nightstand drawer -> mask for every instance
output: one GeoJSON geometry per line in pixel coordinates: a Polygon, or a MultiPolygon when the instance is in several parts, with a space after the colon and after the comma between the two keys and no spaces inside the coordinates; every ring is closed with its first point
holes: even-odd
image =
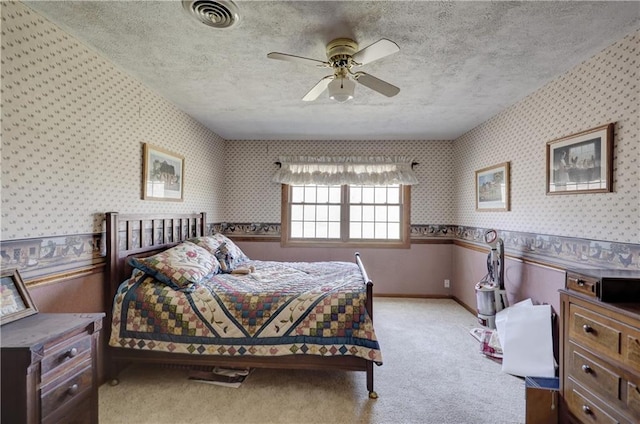
{"type": "Polygon", "coordinates": [[[50,384],[41,388],[41,415],[43,420],[48,416],[58,409],[63,408],[68,404],[79,402],[90,393],[93,385],[93,372],[91,359],[81,363],[79,367],[73,369],[69,376],[65,376],[50,383],[50,384]]]}
{"type": "Polygon", "coordinates": [[[569,331],[569,338],[582,344],[593,348],[604,354],[616,358],[620,357],[621,337],[621,332],[615,328],[611,326],[606,318],[575,305],[576,304],[570,304],[569,331]]]}
{"type": "Polygon", "coordinates": [[[90,396],[84,396],[82,401],[76,403],[68,404],[68,406],[63,408],[59,408],[42,420],[42,424],[86,424],[92,422],[91,414],[92,406],[92,400],[90,396]]]}
{"type": "Polygon", "coordinates": [[[591,390],[599,392],[603,395],[613,400],[620,401],[621,399],[620,393],[621,381],[620,375],[609,369],[607,364],[596,359],[592,360],[587,357],[576,350],[576,346],[570,343],[570,361],[569,376],[573,378],[591,390]]]}
{"type": "Polygon", "coordinates": [[[57,377],[84,360],[91,355],[92,339],[90,335],[86,334],[82,334],[53,347],[50,352],[45,350],[45,355],[41,362],[42,384],[46,384],[57,377]]]}

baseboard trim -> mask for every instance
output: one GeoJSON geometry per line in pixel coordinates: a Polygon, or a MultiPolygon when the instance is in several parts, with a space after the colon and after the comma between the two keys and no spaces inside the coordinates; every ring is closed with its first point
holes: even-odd
{"type": "Polygon", "coordinates": [[[477,316],[477,312],[476,308],[473,308],[468,305],[455,296],[450,297],[468,311],[472,314],[477,316]]]}
{"type": "Polygon", "coordinates": [[[443,295],[415,294],[393,293],[374,293],[374,297],[401,298],[405,298],[428,299],[450,299],[453,297],[448,295],[443,295]]]}

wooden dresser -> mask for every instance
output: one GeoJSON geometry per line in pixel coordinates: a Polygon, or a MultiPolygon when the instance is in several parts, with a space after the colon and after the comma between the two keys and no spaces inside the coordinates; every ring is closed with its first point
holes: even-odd
{"type": "Polygon", "coordinates": [[[620,298],[613,302],[602,302],[599,298],[601,280],[592,275],[568,272],[566,290],[561,290],[560,355],[561,364],[560,380],[562,401],[561,421],[588,423],[640,423],[640,302],[619,302],[620,298]]]}
{"type": "Polygon", "coordinates": [[[98,413],[97,344],[104,314],[53,314],[40,313],[3,325],[0,330],[1,340],[1,423],[98,423],[98,413]]]}

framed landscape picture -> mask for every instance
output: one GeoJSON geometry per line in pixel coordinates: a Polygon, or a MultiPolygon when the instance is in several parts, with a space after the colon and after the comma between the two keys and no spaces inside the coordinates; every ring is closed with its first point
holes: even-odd
{"type": "Polygon", "coordinates": [[[592,193],[612,192],[613,168],[613,134],[614,124],[610,123],[605,125],[562,138],[548,142],[546,148],[546,193],[550,195],[561,194],[592,193]]]}
{"type": "Polygon", "coordinates": [[[476,211],[508,211],[510,207],[509,195],[510,191],[510,167],[509,162],[503,163],[482,169],[475,172],[476,186],[476,211]]]}
{"type": "Polygon", "coordinates": [[[0,326],[8,323],[37,313],[37,309],[34,304],[18,271],[19,270],[4,270],[1,272],[0,283],[0,326]]]}
{"type": "Polygon", "coordinates": [[[161,148],[144,143],[143,176],[143,200],[183,201],[184,173],[184,157],[161,148]]]}

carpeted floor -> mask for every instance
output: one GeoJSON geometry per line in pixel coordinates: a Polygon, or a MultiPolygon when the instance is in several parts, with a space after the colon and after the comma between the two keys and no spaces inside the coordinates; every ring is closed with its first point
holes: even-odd
{"type": "Polygon", "coordinates": [[[99,391],[100,423],[394,423],[449,423],[464,424],[525,423],[525,409],[524,380],[501,372],[501,365],[479,354],[479,344],[469,333],[470,328],[477,327],[476,317],[452,300],[376,298],[374,302],[374,321],[385,364],[374,368],[374,386],[380,398],[373,400],[367,397],[365,373],[269,370],[254,370],[240,388],[229,388],[188,380],[186,370],[137,365],[122,371],[119,386],[102,385],[99,391]]]}

